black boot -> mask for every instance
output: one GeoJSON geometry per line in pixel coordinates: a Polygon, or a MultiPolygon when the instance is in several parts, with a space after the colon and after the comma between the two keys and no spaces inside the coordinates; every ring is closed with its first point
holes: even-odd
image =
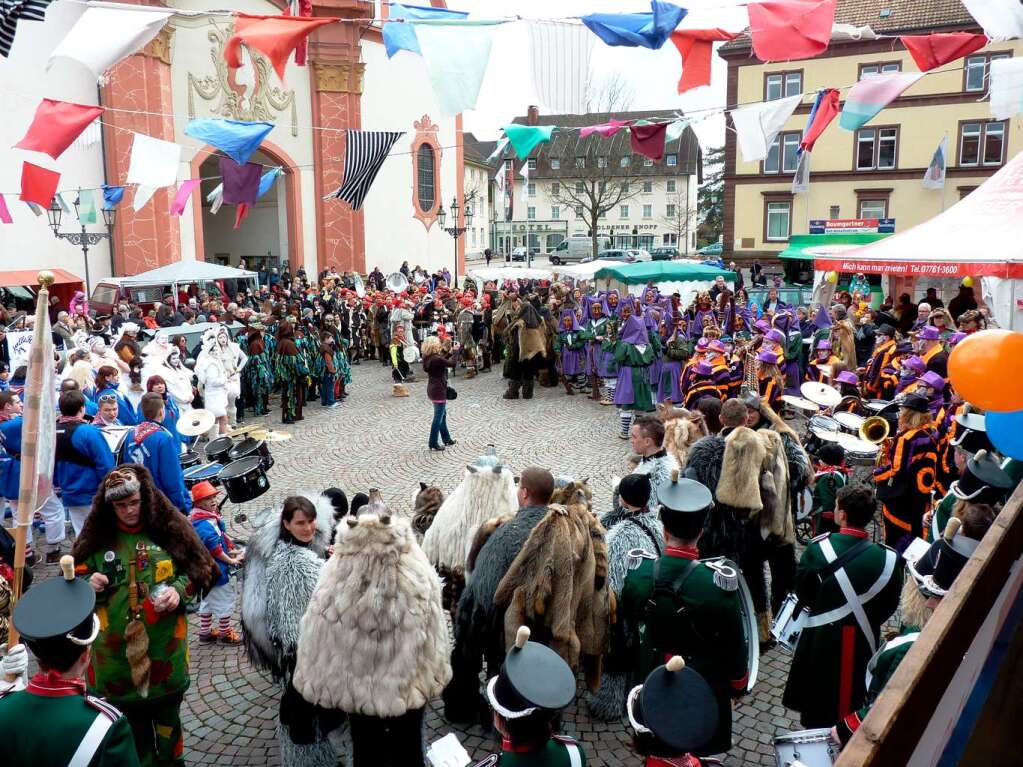
{"type": "Polygon", "coordinates": [[[562,376],[562,382],[564,386],[567,395],[574,395],[575,393],[571,383],[566,376],[562,376]]]}
{"type": "Polygon", "coordinates": [[[532,399],[533,396],[534,382],[533,378],[522,382],[522,399],[532,399]]]}
{"type": "Polygon", "coordinates": [[[520,395],[520,387],[521,385],[519,381],[509,381],[508,388],[504,394],[502,399],[510,400],[519,399],[520,395]]]}

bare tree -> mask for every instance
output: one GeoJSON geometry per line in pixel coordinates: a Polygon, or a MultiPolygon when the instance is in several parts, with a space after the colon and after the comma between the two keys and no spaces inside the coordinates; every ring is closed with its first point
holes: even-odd
{"type": "Polygon", "coordinates": [[[667,194],[665,198],[666,204],[666,210],[662,220],[669,231],[676,236],[676,248],[688,255],[690,234],[697,211],[696,198],[691,199],[688,191],[689,187],[683,180],[682,188],[676,186],[676,192],[667,194]]]}
{"type": "Polygon", "coordinates": [[[635,98],[635,89],[631,82],[618,70],[599,80],[589,82],[587,89],[586,107],[588,113],[627,111],[631,108],[635,98]]]}

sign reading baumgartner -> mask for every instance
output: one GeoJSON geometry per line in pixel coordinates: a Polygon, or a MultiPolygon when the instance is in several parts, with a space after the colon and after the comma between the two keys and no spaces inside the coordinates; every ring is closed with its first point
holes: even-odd
{"type": "Polygon", "coordinates": [[[847,219],[809,220],[809,234],[858,233],[895,233],[895,218],[868,218],[866,219],[847,219]]]}

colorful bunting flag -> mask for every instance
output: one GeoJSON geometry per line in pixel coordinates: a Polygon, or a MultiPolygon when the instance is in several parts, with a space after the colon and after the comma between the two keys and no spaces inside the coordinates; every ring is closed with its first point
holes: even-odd
{"type": "Polygon", "coordinates": [[[515,153],[520,159],[525,160],[537,146],[550,140],[555,126],[533,126],[514,124],[504,125],[503,130],[515,153]]]}
{"type": "Polygon", "coordinates": [[[189,179],[184,181],[180,184],[170,209],[171,215],[178,216],[182,215],[188,200],[193,190],[200,185],[200,179],[189,179]]]}
{"type": "Polygon", "coordinates": [[[1000,120],[1008,119],[1023,111],[1023,59],[1019,58],[995,59],[990,62],[990,108],[992,116],[1000,120]]]}
{"type": "Polygon", "coordinates": [[[225,119],[216,119],[198,118],[190,121],[184,130],[186,134],[213,146],[224,152],[239,164],[246,163],[275,125],[268,122],[250,122],[225,119]]]}
{"type": "Polygon", "coordinates": [[[242,64],[240,56],[239,45],[244,44],[259,51],[268,57],[282,82],[288,59],[298,46],[312,31],[321,26],[337,22],[339,19],[331,17],[306,18],[293,16],[266,16],[237,13],[234,32],[225,45],[224,56],[229,68],[239,68],[242,64]]]}
{"type": "Polygon", "coordinates": [[[730,41],[740,34],[717,28],[712,29],[693,29],[677,30],[671,34],[671,40],[680,54],[683,64],[682,74],[678,84],[678,93],[680,94],[697,87],[711,85],[711,59],[714,41],[730,41]]]}
{"type": "Polygon", "coordinates": [[[750,162],[760,161],[766,158],[770,147],[780,131],[802,100],[802,94],[797,94],[786,98],[752,104],[732,110],[730,114],[737,133],[737,139],[745,161],[750,162]]]}
{"type": "Polygon", "coordinates": [[[175,143],[153,138],[145,134],[135,133],[131,153],[126,183],[138,185],[133,202],[133,208],[137,212],[145,205],[158,188],[174,185],[176,181],[182,147],[175,143]]]}
{"type": "Polygon", "coordinates": [[[20,199],[26,202],[34,203],[43,208],[49,208],[51,202],[55,196],[61,173],[35,165],[26,161],[23,164],[21,180],[21,190],[20,199]]]}
{"type": "Polygon", "coordinates": [[[220,157],[219,164],[223,187],[223,202],[230,204],[244,203],[253,206],[257,200],[262,166],[256,163],[239,164],[228,157],[220,157]]]}
{"type": "MultiPolygon", "coordinates": [[[[312,0],[292,0],[284,10],[283,15],[309,18],[313,16],[313,7],[312,0]]],[[[308,47],[308,39],[303,39],[296,48],[294,61],[297,66],[306,66],[308,47]]]]}
{"type": "Polygon", "coordinates": [[[987,37],[992,40],[999,41],[1023,38],[1023,5],[1017,0],[962,0],[963,5],[983,29],[987,37]]]}
{"type": "Polygon", "coordinates": [[[52,0],[25,0],[21,2],[0,2],[0,56],[7,57],[13,45],[19,20],[26,21],[44,21],[46,9],[52,0]]]}
{"type": "Polygon", "coordinates": [[[44,211],[42,207],[35,203],[29,201],[25,201],[26,205],[30,210],[37,218],[43,215],[44,211]]]}
{"type": "Polygon", "coordinates": [[[656,161],[660,160],[664,157],[665,137],[668,124],[663,122],[658,124],[634,125],[630,128],[632,150],[636,153],[656,161]]]}
{"type": "Polygon", "coordinates": [[[3,195],[0,193],[0,221],[4,224],[12,224],[13,220],[3,195]]]}
{"type": "Polygon", "coordinates": [[[922,179],[922,186],[926,189],[943,189],[945,185],[947,162],[948,136],[946,135],[942,139],[935,151],[928,167],[922,179]]]}
{"type": "Polygon", "coordinates": [[[489,61],[495,25],[491,24],[476,25],[469,22],[461,22],[466,25],[437,26],[426,24],[416,24],[416,32],[436,100],[442,114],[450,116],[475,108],[479,92],[489,61]]]}
{"type": "Polygon", "coordinates": [[[800,144],[800,149],[804,151],[812,151],[816,141],[839,113],[840,95],[837,89],[825,89],[818,92],[815,101],[808,118],[807,126],[800,144]]]}
{"type": "Polygon", "coordinates": [[[257,197],[260,198],[266,194],[274,184],[274,182],[284,171],[280,168],[276,167],[268,170],[263,173],[260,179],[257,197]]]}
{"type": "Polygon", "coordinates": [[[63,213],[70,214],[71,212],[71,207],[65,198],[63,193],[57,193],[52,197],[57,203],[63,213]]]}
{"type": "Polygon", "coordinates": [[[104,202],[103,207],[104,210],[111,210],[116,208],[123,200],[124,190],[124,186],[104,186],[102,189],[104,202]]]}
{"type": "Polygon", "coordinates": [[[67,58],[80,63],[90,70],[97,79],[120,61],[142,49],[160,32],[168,20],[176,11],[172,9],[135,5],[112,4],[90,4],[72,28],[51,54],[47,63],[48,70],[57,58],[67,58]]]}
{"type": "Polygon", "coordinates": [[[554,113],[579,114],[587,111],[586,100],[592,54],[595,44],[594,36],[582,25],[529,19],[526,23],[531,45],[531,71],[533,85],[541,104],[554,113]]]}
{"type": "Polygon", "coordinates": [[[394,57],[402,49],[421,56],[420,48],[414,25],[407,23],[400,23],[392,20],[403,19],[463,19],[469,16],[467,12],[455,11],[439,8],[426,7],[406,4],[391,3],[388,8],[388,20],[383,26],[382,36],[388,58],[394,57]]]}
{"type": "Polygon", "coordinates": [[[94,190],[90,189],[79,190],[78,197],[78,215],[79,221],[83,224],[95,224],[97,221],[94,190]]]}
{"type": "Polygon", "coordinates": [[[32,122],[23,138],[13,146],[17,148],[42,152],[56,159],[67,149],[84,130],[91,123],[105,111],[102,107],[83,105],[44,98],[37,108],[32,122]]]}
{"type": "Polygon", "coordinates": [[[248,203],[241,203],[236,206],[236,215],[234,225],[235,230],[239,229],[241,222],[247,217],[250,207],[248,203]]]}
{"type": "Polygon", "coordinates": [[[922,77],[922,73],[910,72],[897,72],[869,76],[856,83],[848,93],[840,118],[840,127],[846,130],[855,131],[867,123],[883,109],[922,77]]]}
{"type": "Polygon", "coordinates": [[[986,35],[966,33],[946,33],[913,36],[901,35],[900,40],[912,57],[921,71],[927,71],[963,57],[984,47],[988,42],[986,35]]]}
{"type": "Polygon", "coordinates": [[[653,49],[660,49],[688,12],[685,9],[660,0],[651,0],[651,13],[636,13],[616,14],[598,13],[581,17],[581,21],[598,37],[606,44],[610,46],[643,47],[653,49]]]}
{"type": "Polygon", "coordinates": [[[830,41],[837,0],[768,0],[751,3],[748,8],[752,46],[757,58],[762,62],[787,61],[815,57],[826,50],[830,41]]]}
{"type": "Polygon", "coordinates": [[[598,133],[604,138],[610,138],[623,128],[628,127],[632,121],[622,121],[611,119],[607,123],[591,126],[587,126],[580,128],[580,138],[586,138],[593,133],[598,133]]]}
{"type": "Polygon", "coordinates": [[[799,153],[797,163],[797,168],[794,175],[792,185],[792,194],[809,193],[810,181],[810,159],[813,152],[808,150],[799,153]]]}
{"type": "Polygon", "coordinates": [[[670,122],[666,131],[665,139],[666,145],[678,139],[681,138],[689,124],[688,119],[678,119],[670,122]]]}
{"type": "Polygon", "coordinates": [[[488,158],[486,162],[489,165],[495,162],[498,158],[502,156],[509,143],[509,138],[503,137],[499,139],[494,150],[488,158]]]}
{"type": "Polygon", "coordinates": [[[344,174],[341,186],[329,196],[347,201],[354,211],[360,209],[373,182],[394,143],[405,133],[401,132],[385,132],[346,130],[344,174]]]}

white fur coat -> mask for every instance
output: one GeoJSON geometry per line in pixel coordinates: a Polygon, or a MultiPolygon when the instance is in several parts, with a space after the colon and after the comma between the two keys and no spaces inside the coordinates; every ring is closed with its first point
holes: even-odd
{"type": "Polygon", "coordinates": [[[323,570],[301,624],[294,687],[306,700],[322,707],[377,717],[395,717],[422,707],[439,694],[451,679],[449,638],[441,601],[441,581],[417,543],[407,520],[385,514],[362,513],[358,518],[348,517],[332,557],[323,570]]]}
{"type": "Polygon", "coordinates": [[[450,496],[444,500],[423,540],[423,549],[431,563],[440,568],[451,570],[465,567],[467,555],[475,535],[481,524],[494,517],[507,513],[514,513],[518,507],[512,471],[505,466],[483,467],[469,465],[462,481],[450,496]]]}

